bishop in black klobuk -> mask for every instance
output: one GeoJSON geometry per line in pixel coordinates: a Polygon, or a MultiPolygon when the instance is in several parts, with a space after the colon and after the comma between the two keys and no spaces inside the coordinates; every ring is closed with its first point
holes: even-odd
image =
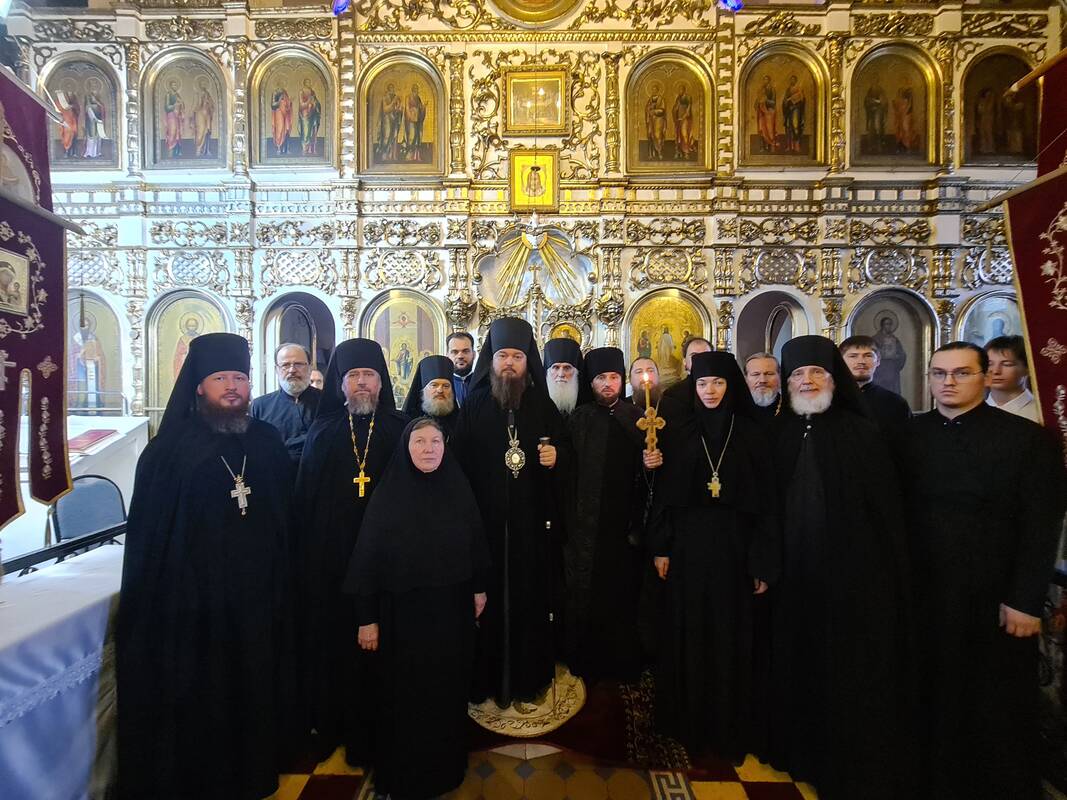
{"type": "Polygon", "coordinates": [[[293,696],[289,534],[291,469],[285,445],[274,426],[249,418],[249,352],[247,340],[233,334],[215,333],[195,337],[175,383],[157,433],[140,456],[127,526],[117,638],[119,797],[139,800],[175,798],[259,799],[274,793],[294,716],[285,703],[293,696]]]}

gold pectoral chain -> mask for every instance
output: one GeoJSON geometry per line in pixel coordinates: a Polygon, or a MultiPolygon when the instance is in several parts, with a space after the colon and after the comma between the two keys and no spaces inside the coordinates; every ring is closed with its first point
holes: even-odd
{"type": "Polygon", "coordinates": [[[713,498],[719,498],[722,486],[719,476],[719,471],[726,451],[728,447],[734,426],[735,417],[732,414],[729,430],[717,463],[713,463],[702,433],[700,438],[709,466],[712,471],[712,479],[708,482],[707,487],[713,498]]]}
{"type": "Polygon", "coordinates": [[[366,444],[361,457],[356,439],[352,413],[348,414],[352,446],[359,472],[357,476],[353,478],[353,483],[358,486],[358,496],[361,498],[365,497],[366,485],[370,482],[371,478],[365,475],[366,464],[369,453],[369,447],[373,433],[375,422],[376,410],[371,417],[366,444]]]}
{"type": "Polygon", "coordinates": [[[224,457],[220,455],[222,462],[234,481],[235,487],[230,493],[230,496],[236,500],[242,516],[246,516],[248,505],[247,497],[252,493],[251,487],[245,485],[244,479],[247,461],[247,455],[243,456],[242,467],[240,474],[235,474],[224,457]]]}

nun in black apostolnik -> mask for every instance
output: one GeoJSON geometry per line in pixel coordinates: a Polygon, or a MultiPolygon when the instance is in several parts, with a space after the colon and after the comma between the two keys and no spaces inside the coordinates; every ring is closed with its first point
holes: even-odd
{"type": "Polygon", "coordinates": [[[302,521],[298,534],[304,582],[302,609],[304,670],[310,715],[309,726],[318,732],[313,744],[316,755],[324,758],[343,743],[349,764],[364,767],[374,761],[374,694],[371,688],[376,668],[374,656],[360,651],[355,640],[356,614],[354,599],[342,591],[346,569],[358,539],[365,510],[380,485],[408,418],[395,409],[392,386],[381,346],[373,340],[358,338],[342,342],[333,353],[325,375],[324,389],[315,420],[307,435],[295,489],[298,518],[302,521]]]}
{"type": "Polygon", "coordinates": [[[484,608],[489,555],[475,498],[463,471],[446,448],[441,423],[423,416],[406,426],[390,465],[367,510],[344,588],[358,595],[359,645],[365,650],[378,652],[381,665],[378,692],[379,713],[376,791],[397,800],[416,800],[444,794],[462,783],[467,762],[466,747],[467,703],[474,659],[475,621],[484,608]]]}
{"type": "Polygon", "coordinates": [[[713,351],[693,355],[690,398],[664,431],[664,464],[656,489],[649,543],[658,576],[664,581],[659,624],[659,659],[655,669],[657,727],[680,741],[695,755],[710,751],[739,762],[748,750],[755,729],[751,707],[753,596],[764,592],[779,576],[780,560],[776,513],[768,498],[773,497],[773,473],[764,436],[754,416],[753,402],[735,359],[730,353],[713,351]]]}
{"type": "Polygon", "coordinates": [[[445,434],[446,444],[451,435],[459,415],[459,407],[455,400],[452,379],[454,371],[454,365],[448,357],[440,355],[430,355],[421,359],[414,374],[404,406],[404,412],[412,419],[425,415],[434,418],[441,426],[445,434]]]}

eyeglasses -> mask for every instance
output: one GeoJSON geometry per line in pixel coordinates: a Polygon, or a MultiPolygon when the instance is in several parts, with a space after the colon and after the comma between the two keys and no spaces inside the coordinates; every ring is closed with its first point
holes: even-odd
{"type": "Polygon", "coordinates": [[[309,362],[305,361],[306,362],[284,362],[276,365],[278,368],[284,371],[287,371],[291,369],[302,369],[309,366],[309,362]]]}
{"type": "Polygon", "coordinates": [[[944,382],[950,375],[955,382],[965,381],[977,376],[984,374],[983,372],[966,369],[957,369],[949,371],[938,369],[931,369],[928,373],[929,378],[933,381],[938,382],[944,382]]]}

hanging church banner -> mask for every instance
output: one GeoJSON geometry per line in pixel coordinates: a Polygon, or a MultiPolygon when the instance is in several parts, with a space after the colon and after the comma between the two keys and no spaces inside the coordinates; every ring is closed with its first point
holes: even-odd
{"type": "Polygon", "coordinates": [[[25,196],[28,191],[51,201],[47,167],[47,119],[39,101],[6,75],[0,75],[0,128],[3,132],[3,182],[0,188],[0,528],[24,511],[20,488],[19,449],[21,382],[28,382],[28,478],[32,498],[49,504],[71,488],[66,446],[65,371],[65,317],[62,299],[65,295],[65,242],[63,221],[25,196]],[[14,171],[9,163],[14,157],[17,163],[14,171]]]}
{"type": "Polygon", "coordinates": [[[1067,308],[1067,171],[1060,171],[1010,198],[1004,203],[1006,223],[1013,260],[1017,295],[1020,302],[1034,384],[1033,389],[1046,425],[1057,432],[1067,447],[1067,308]]]}
{"type": "Polygon", "coordinates": [[[1067,50],[1063,50],[1054,60],[1059,60],[1041,76],[1041,107],[1038,146],[1038,175],[1043,175],[1067,164],[1067,101],[1067,50]]]}

